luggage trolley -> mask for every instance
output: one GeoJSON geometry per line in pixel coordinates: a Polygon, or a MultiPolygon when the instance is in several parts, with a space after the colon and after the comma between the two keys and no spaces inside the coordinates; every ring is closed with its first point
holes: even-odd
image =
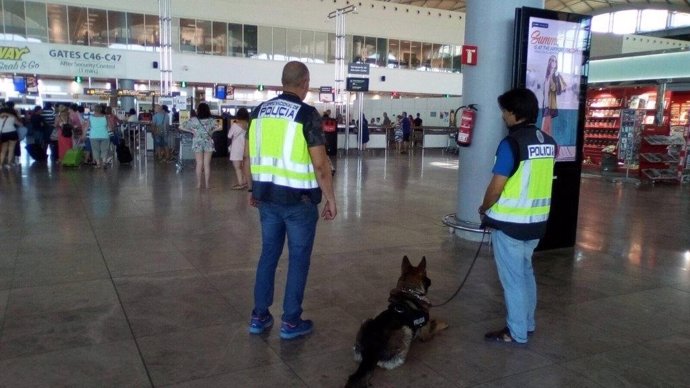
{"type": "Polygon", "coordinates": [[[187,161],[196,159],[192,150],[192,145],[193,135],[190,133],[182,131],[177,131],[177,135],[176,138],[179,143],[178,150],[177,160],[176,165],[176,172],[180,173],[184,167],[187,161]]]}

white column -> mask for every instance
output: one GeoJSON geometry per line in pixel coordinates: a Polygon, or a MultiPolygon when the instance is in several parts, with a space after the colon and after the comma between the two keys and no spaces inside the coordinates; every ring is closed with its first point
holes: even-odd
{"type": "MultiPolygon", "coordinates": [[[[525,6],[536,8],[543,8],[544,0],[467,0],[465,44],[478,46],[478,61],[476,66],[463,66],[463,104],[477,104],[478,109],[471,146],[459,149],[458,190],[456,217],[460,222],[474,223],[478,226],[480,221],[477,209],[481,204],[486,187],[490,181],[496,148],[500,141],[507,133],[496,98],[511,87],[515,9],[525,6]]],[[[481,240],[482,234],[457,229],[456,234],[470,240],[481,240]]]]}

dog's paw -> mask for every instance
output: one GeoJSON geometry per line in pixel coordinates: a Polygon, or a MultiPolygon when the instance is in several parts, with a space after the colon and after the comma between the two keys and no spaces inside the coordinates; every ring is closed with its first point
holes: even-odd
{"type": "Polygon", "coordinates": [[[435,326],[435,330],[436,332],[447,329],[449,327],[448,323],[441,321],[434,320],[435,326]]]}

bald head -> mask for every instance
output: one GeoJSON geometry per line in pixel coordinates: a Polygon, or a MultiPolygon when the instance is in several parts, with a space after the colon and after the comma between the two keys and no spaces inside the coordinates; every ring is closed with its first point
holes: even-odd
{"type": "Polygon", "coordinates": [[[299,96],[303,99],[306,97],[309,89],[309,71],[307,67],[304,63],[296,61],[292,61],[287,63],[284,67],[281,79],[284,91],[293,93],[299,96]]]}
{"type": "Polygon", "coordinates": [[[309,78],[309,71],[307,67],[304,63],[296,61],[292,61],[287,63],[284,67],[281,80],[284,87],[300,87],[304,80],[309,78]]]}

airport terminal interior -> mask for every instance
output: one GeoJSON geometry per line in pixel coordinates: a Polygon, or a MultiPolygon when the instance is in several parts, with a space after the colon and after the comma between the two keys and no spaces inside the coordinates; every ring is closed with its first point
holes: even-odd
{"type": "MultiPolygon", "coordinates": [[[[641,101],[637,83],[624,81],[630,90],[588,90],[588,126],[577,142],[595,145],[583,152],[577,220],[575,246],[535,252],[533,262],[538,290],[537,327],[525,345],[485,341],[484,334],[505,327],[505,303],[488,234],[475,233],[467,240],[443,220],[461,207],[459,170],[474,167],[460,164],[455,138],[456,124],[448,119],[449,108],[428,103],[426,126],[442,125],[439,147],[415,143],[407,153],[398,153],[383,132],[372,131],[372,143],[381,139],[383,145],[358,150],[357,144],[339,148],[332,158],[338,215],[335,220],[318,222],[302,316],[315,322],[312,334],[292,340],[280,339],[280,319],[288,260],[286,246],[277,269],[274,305],[270,309],[277,323],[261,335],[248,334],[256,269],[261,247],[259,211],[249,205],[249,192],[236,189],[237,177],[227,156],[212,158],[210,188],[197,189],[193,156],[181,157],[181,135],[176,161],[156,161],[143,132],[127,138],[134,157],[130,164],[115,161],[106,169],[84,165],[73,167],[31,159],[23,147],[17,165],[0,168],[0,387],[342,387],[357,367],[352,348],[361,323],[386,309],[406,255],[414,265],[426,257],[432,305],[431,317],[449,325],[428,342],[414,341],[403,365],[392,370],[377,368],[371,377],[372,388],[550,387],[687,387],[690,383],[690,183],[681,179],[639,180],[637,170],[629,177],[620,159],[602,152],[603,146],[618,140],[618,113],[631,94],[641,101]]],[[[60,67],[72,62],[39,57],[45,46],[111,54],[99,39],[135,39],[112,28],[104,35],[67,35],[68,17],[56,16],[55,9],[68,11],[74,23],[92,28],[95,20],[119,26],[142,26],[155,13],[149,3],[135,10],[133,0],[103,5],[95,0],[64,1],[2,0],[4,55],[25,55],[60,71],[40,75],[56,101],[107,85],[108,96],[80,96],[117,105],[147,95],[152,106],[151,90],[134,90],[159,76],[156,40],[146,50],[114,48],[128,59],[110,66],[117,72],[83,83],[80,74],[67,76],[60,67]],[[40,16],[46,25],[36,27],[17,16],[26,10],[26,21],[40,16]],[[112,95],[115,89],[136,94],[112,95]]],[[[332,81],[330,43],[336,34],[321,25],[303,27],[295,21],[261,20],[257,15],[213,14],[175,0],[185,14],[174,16],[175,56],[191,63],[175,75],[175,82],[197,100],[233,80],[194,80],[192,74],[214,77],[210,64],[228,64],[252,76],[234,91],[237,105],[246,96],[266,96],[263,84],[270,71],[283,66],[282,59],[256,60],[254,42],[278,51],[276,42],[310,38],[312,78],[332,81]],[[185,36],[211,43],[197,32],[218,25],[229,37],[234,30],[242,39],[223,37],[220,56],[183,42],[185,36]]],[[[376,31],[347,31],[349,44],[372,42],[374,47],[408,47],[408,65],[382,51],[385,64],[372,65],[372,86],[407,85],[426,88],[420,99],[413,90],[383,92],[367,106],[403,110],[427,104],[427,99],[457,101],[460,91],[438,92],[461,78],[456,66],[461,42],[435,42],[425,30],[418,42],[404,35],[406,27],[381,25],[376,31]],[[447,56],[413,69],[414,43],[419,43],[419,58],[438,52],[447,56]]],[[[615,27],[615,12],[629,8],[668,11],[661,19],[674,28],[672,38],[689,40],[690,4],[687,0],[605,0],[597,1],[545,0],[546,9],[599,15],[599,26],[615,27]]],[[[373,15],[394,15],[404,21],[403,7],[420,7],[442,25],[459,22],[454,12],[467,12],[465,1],[406,0],[364,1],[373,15]]],[[[662,88],[655,84],[644,91],[650,118],[664,110],[648,96],[674,92],[678,109],[665,116],[685,131],[687,161],[690,75],[662,88]]],[[[38,83],[36,74],[14,75],[2,61],[0,94],[30,107],[25,96],[16,96],[17,80],[27,89],[27,77],[38,83]]],[[[240,9],[278,4],[278,0],[234,3],[240,9]]],[[[633,17],[638,28],[652,20],[636,10],[633,17]]],[[[649,32],[640,47],[647,47],[654,35],[649,32]]],[[[315,96],[326,82],[311,85],[315,96]]],[[[648,162],[669,167],[669,159],[648,162]]],[[[142,37],[150,30],[134,28],[142,37]]],[[[356,2],[336,0],[338,6],[356,2]]],[[[158,31],[159,18],[150,24],[158,31]]]]}
{"type": "MultiPolygon", "coordinates": [[[[0,172],[0,246],[0,387],[24,386],[339,387],[356,368],[352,348],[360,322],[386,309],[389,290],[395,287],[404,254],[415,264],[426,256],[431,283],[429,298],[438,305],[456,290],[477,251],[478,243],[456,238],[440,220],[456,207],[457,156],[438,150],[416,150],[408,155],[375,150],[338,156],[335,183],[339,215],[334,221],[319,221],[303,315],[315,322],[314,334],[292,341],[280,340],[278,326],[259,336],[247,334],[255,269],[260,247],[258,212],[247,204],[247,192],[230,190],[236,180],[227,160],[214,158],[211,190],[196,190],[192,165],[177,173],[173,164],[157,164],[147,157],[111,170],[69,169],[23,160],[20,173],[0,172]]],[[[690,188],[686,185],[655,184],[637,186],[586,173],[582,179],[576,246],[572,248],[538,252],[533,259],[538,287],[537,329],[525,347],[484,342],[483,333],[504,326],[504,301],[490,247],[485,244],[463,289],[448,305],[432,309],[431,316],[449,323],[449,328],[428,342],[414,342],[404,366],[389,371],[379,368],[372,377],[373,387],[687,387],[690,346],[690,235],[686,226],[690,207],[690,188]]],[[[287,256],[279,264],[273,315],[280,316],[287,256]]]]}

